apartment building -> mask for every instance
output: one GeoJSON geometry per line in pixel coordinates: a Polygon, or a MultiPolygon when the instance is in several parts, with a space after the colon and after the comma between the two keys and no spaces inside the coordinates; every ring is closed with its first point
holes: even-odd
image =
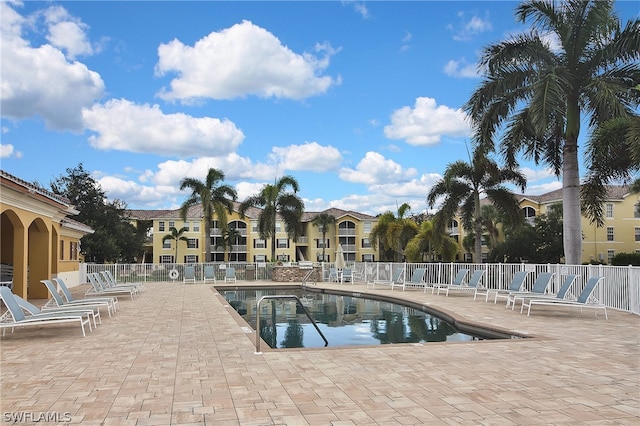
{"type": "MultiPolygon", "coordinates": [[[[640,202],[640,194],[630,193],[630,186],[607,186],[607,198],[603,206],[604,216],[604,226],[598,227],[583,216],[582,221],[582,232],[583,236],[582,247],[582,263],[593,261],[609,263],[617,253],[627,253],[640,252],[640,215],[637,210],[640,202]]],[[[562,188],[540,195],[517,195],[525,220],[533,226],[535,217],[546,213],[551,206],[562,202],[562,188]]],[[[472,261],[472,253],[463,250],[462,240],[466,234],[459,220],[453,220],[448,232],[460,245],[459,261],[472,261]]],[[[482,261],[486,261],[486,256],[489,251],[483,240],[483,257],[482,261]]],[[[499,239],[505,238],[501,233],[499,239]]],[[[484,203],[489,202],[483,198],[484,203]]]]}
{"type": "MultiPolygon", "coordinates": [[[[267,262],[271,260],[271,241],[260,238],[258,230],[258,219],[262,210],[258,208],[250,208],[242,218],[238,213],[239,203],[234,203],[233,212],[227,216],[226,236],[224,228],[215,217],[211,220],[210,235],[205,235],[204,217],[201,205],[191,206],[184,221],[179,210],[146,211],[134,210],[130,212],[132,220],[145,218],[154,222],[150,235],[153,263],[197,263],[205,261],[205,238],[211,238],[211,260],[215,262],[267,262]],[[185,228],[182,234],[188,241],[179,241],[177,245],[175,240],[167,239],[163,242],[163,237],[169,234],[172,227],[178,230],[185,228]]],[[[300,236],[293,242],[289,237],[281,220],[276,221],[276,259],[285,262],[310,261],[322,261],[324,247],[324,260],[328,262],[335,261],[336,251],[341,244],[346,261],[377,261],[377,252],[369,242],[369,234],[377,221],[376,217],[361,213],[333,208],[318,212],[305,212],[300,223],[300,236]],[[335,217],[335,223],[327,227],[324,237],[322,229],[312,223],[314,218],[323,212],[335,217]]]]}

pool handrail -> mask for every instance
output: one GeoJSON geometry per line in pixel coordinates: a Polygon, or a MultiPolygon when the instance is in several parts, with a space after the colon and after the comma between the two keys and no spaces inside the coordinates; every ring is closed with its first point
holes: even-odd
{"type": "Polygon", "coordinates": [[[257,312],[256,319],[256,350],[255,354],[261,354],[260,349],[261,336],[260,335],[260,306],[263,300],[268,299],[295,299],[297,304],[301,307],[304,312],[320,335],[325,343],[324,347],[328,346],[328,341],[320,329],[317,325],[316,322],[307,309],[303,304],[299,297],[295,295],[266,295],[261,297],[257,304],[256,311],[257,312]]]}

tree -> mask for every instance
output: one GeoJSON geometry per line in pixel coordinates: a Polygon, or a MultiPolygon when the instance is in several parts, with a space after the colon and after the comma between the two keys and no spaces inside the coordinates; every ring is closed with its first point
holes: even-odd
{"type": "Polygon", "coordinates": [[[318,227],[322,234],[322,239],[323,243],[322,248],[322,258],[324,262],[326,259],[325,253],[326,243],[326,235],[328,231],[329,226],[335,224],[336,220],[334,216],[328,213],[324,212],[314,217],[312,221],[313,225],[318,227]]]}
{"type": "Polygon", "coordinates": [[[49,184],[53,193],[63,196],[69,200],[79,212],[74,219],[91,227],[95,233],[86,235],[81,240],[81,250],[87,261],[102,263],[109,262],[133,262],[143,249],[143,240],[137,236],[137,230],[129,221],[126,211],[126,204],[117,199],[109,202],[95,179],[84,168],[80,162],[77,167],[66,169],[66,176],[62,175],[49,184]]]}
{"type": "Polygon", "coordinates": [[[231,262],[231,254],[233,250],[233,246],[238,244],[238,240],[241,236],[237,229],[227,226],[223,232],[222,238],[216,242],[216,247],[222,247],[225,253],[228,246],[229,252],[228,261],[231,262]]]}
{"type": "Polygon", "coordinates": [[[271,259],[275,262],[276,242],[276,225],[278,215],[282,218],[289,238],[295,239],[298,235],[299,231],[298,227],[304,211],[304,203],[301,198],[296,195],[299,189],[298,181],[293,176],[285,175],[274,183],[265,185],[257,195],[251,196],[241,203],[239,209],[239,213],[243,219],[245,214],[250,207],[257,207],[262,208],[258,218],[258,230],[259,234],[262,239],[271,239],[271,259]],[[286,190],[290,187],[290,191],[286,190]]]}
{"type": "Polygon", "coordinates": [[[398,209],[397,216],[389,210],[378,217],[378,221],[371,231],[370,238],[372,246],[376,248],[381,244],[383,257],[385,257],[385,251],[392,255],[395,261],[399,262],[403,261],[404,251],[407,244],[418,232],[418,226],[413,220],[404,217],[410,210],[409,204],[403,203],[398,209]]]}
{"type": "Polygon", "coordinates": [[[237,200],[237,191],[232,187],[222,183],[225,176],[223,172],[214,168],[210,168],[204,182],[198,180],[194,178],[183,178],[180,185],[180,190],[191,189],[192,193],[183,203],[181,207],[181,213],[183,220],[186,220],[189,208],[198,204],[202,205],[204,223],[205,241],[205,261],[209,263],[211,255],[211,241],[210,234],[212,217],[215,215],[219,221],[221,229],[224,231],[227,226],[227,215],[233,212],[233,202],[237,200]]]}
{"type": "Polygon", "coordinates": [[[426,261],[433,261],[439,256],[442,261],[449,262],[453,261],[459,249],[457,244],[450,238],[446,235],[437,233],[433,225],[432,219],[421,222],[418,233],[406,244],[405,253],[409,262],[425,262],[425,254],[427,257],[426,261]]]}
{"type": "Polygon", "coordinates": [[[178,247],[179,241],[183,241],[188,242],[188,238],[182,234],[189,230],[187,227],[183,227],[178,230],[178,229],[174,227],[169,228],[170,233],[163,236],[162,240],[163,244],[166,240],[171,240],[175,242],[175,258],[174,263],[178,263],[178,247]]]}
{"type": "Polygon", "coordinates": [[[474,152],[470,163],[457,161],[448,165],[442,179],[433,186],[427,197],[427,202],[432,209],[440,197],[445,197],[435,219],[434,223],[438,232],[443,232],[455,216],[460,213],[463,225],[467,229],[472,231],[475,239],[474,244],[474,261],[480,262],[482,254],[482,221],[480,199],[483,194],[488,198],[498,211],[502,215],[514,223],[522,220],[519,204],[512,192],[502,184],[510,182],[524,190],[527,182],[523,174],[507,168],[501,168],[478,147],[474,152]]]}
{"type": "MultiPolygon", "coordinates": [[[[494,147],[494,137],[502,129],[500,146],[508,167],[517,168],[516,155],[523,150],[525,158],[549,165],[558,176],[562,175],[563,197],[564,248],[567,263],[579,264],[581,256],[581,238],[580,183],[578,156],[578,140],[583,113],[588,118],[591,128],[595,129],[612,119],[632,116],[640,101],[640,91],[634,88],[640,81],[640,19],[629,21],[623,29],[613,10],[613,1],[597,0],[570,0],[559,2],[552,0],[526,0],[516,8],[516,18],[524,24],[529,17],[533,19],[531,32],[485,47],[479,64],[487,70],[486,78],[474,92],[464,107],[473,121],[476,143],[494,147]],[[558,43],[549,43],[550,36],[554,36],[558,43]]],[[[616,143],[604,140],[598,143],[616,143]]]]}

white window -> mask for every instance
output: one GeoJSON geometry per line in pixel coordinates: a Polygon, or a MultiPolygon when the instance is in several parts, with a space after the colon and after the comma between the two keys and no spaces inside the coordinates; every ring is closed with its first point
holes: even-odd
{"type": "Polygon", "coordinates": [[[261,249],[267,248],[266,247],[266,240],[262,239],[254,239],[253,242],[254,248],[261,249]]]}
{"type": "Polygon", "coordinates": [[[288,248],[289,246],[289,240],[287,239],[277,239],[277,248],[288,248]]]}
{"type": "Polygon", "coordinates": [[[363,254],[362,256],[362,260],[365,262],[373,262],[374,260],[374,255],[372,254],[363,254]]]}
{"type": "Polygon", "coordinates": [[[276,232],[282,232],[282,223],[280,221],[276,221],[275,226],[276,232]]]}
{"type": "Polygon", "coordinates": [[[316,239],[316,248],[329,248],[329,240],[316,239]]]}
{"type": "Polygon", "coordinates": [[[194,221],[193,224],[193,231],[195,232],[199,232],[200,230],[200,222],[196,221],[194,221]]]}
{"type": "Polygon", "coordinates": [[[168,223],[169,229],[173,227],[175,227],[175,222],[173,221],[169,221],[168,223]]]}
{"type": "Polygon", "coordinates": [[[162,255],[159,260],[161,264],[174,263],[173,260],[173,256],[171,255],[162,255]]]}
{"type": "Polygon", "coordinates": [[[189,255],[185,256],[185,263],[198,263],[198,256],[196,255],[189,255]]]}
{"type": "Polygon", "coordinates": [[[158,224],[158,230],[162,232],[163,231],[165,231],[165,223],[164,221],[160,221],[158,224]]]}
{"type": "Polygon", "coordinates": [[[636,242],[640,242],[640,227],[635,227],[635,240],[636,242]]]}
{"type": "Polygon", "coordinates": [[[163,244],[162,248],[165,249],[170,249],[171,247],[171,239],[167,239],[163,241],[163,244]]]}
{"type": "Polygon", "coordinates": [[[258,222],[256,221],[251,221],[251,232],[253,233],[257,233],[259,232],[258,227],[258,222]]]}
{"type": "Polygon", "coordinates": [[[613,218],[613,204],[611,203],[606,203],[605,208],[605,214],[606,218],[613,218]]]}
{"type": "Polygon", "coordinates": [[[611,250],[607,250],[608,263],[610,264],[612,260],[615,255],[615,250],[609,249],[611,250]]]}
{"type": "Polygon", "coordinates": [[[258,263],[265,262],[266,262],[266,255],[254,255],[254,262],[258,263]]]}
{"type": "Polygon", "coordinates": [[[363,238],[362,241],[362,248],[371,248],[372,246],[370,242],[369,238],[363,238]]]}
{"type": "Polygon", "coordinates": [[[199,240],[196,238],[189,238],[187,243],[187,247],[190,249],[197,249],[199,240]]]}
{"type": "Polygon", "coordinates": [[[190,223],[185,221],[184,224],[185,232],[188,232],[190,228],[189,229],[190,223]]]}
{"type": "Polygon", "coordinates": [[[369,234],[371,232],[372,228],[372,223],[367,221],[363,223],[363,231],[365,234],[369,234]]]}
{"type": "Polygon", "coordinates": [[[607,241],[614,241],[614,227],[607,227],[607,241]]]}

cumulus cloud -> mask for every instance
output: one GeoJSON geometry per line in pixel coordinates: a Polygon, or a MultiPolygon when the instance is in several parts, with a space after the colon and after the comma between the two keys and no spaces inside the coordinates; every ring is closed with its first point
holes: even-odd
{"type": "Polygon", "coordinates": [[[340,82],[331,77],[322,75],[329,63],[329,57],[335,52],[327,44],[318,44],[315,49],[325,56],[318,57],[310,53],[299,54],[292,51],[281,43],[279,39],[264,29],[246,20],[241,23],[220,31],[211,33],[198,41],[192,46],[188,46],[176,39],[159,46],[158,51],[159,60],[156,66],[157,75],[162,76],[175,73],[179,76],[172,80],[169,89],[163,88],[158,95],[165,100],[180,100],[188,102],[203,98],[220,99],[231,99],[252,95],[265,98],[280,98],[301,99],[324,93],[332,86],[340,82]]]}
{"type": "Polygon", "coordinates": [[[68,57],[72,59],[81,55],[90,55],[95,52],[86,34],[88,26],[78,19],[73,17],[62,6],[52,6],[44,11],[45,21],[48,26],[49,33],[45,36],[51,45],[66,52],[68,57]]]}
{"type": "Polygon", "coordinates": [[[26,31],[26,20],[10,7],[10,3],[0,2],[2,21],[0,28],[2,67],[2,79],[1,104],[2,116],[18,119],[41,116],[48,129],[81,131],[82,127],[82,109],[91,105],[104,94],[104,84],[99,74],[90,70],[82,63],[68,60],[60,49],[50,44],[33,47],[22,36],[22,31],[26,31]]]}
{"type": "Polygon", "coordinates": [[[22,158],[22,153],[19,151],[15,150],[14,146],[11,144],[0,144],[0,158],[22,158]]]}
{"type": "Polygon", "coordinates": [[[391,124],[384,127],[385,136],[391,139],[401,139],[412,145],[432,145],[440,142],[443,136],[460,137],[468,137],[471,132],[471,127],[466,115],[461,109],[453,109],[446,106],[437,106],[435,99],[424,97],[418,97],[413,108],[406,106],[394,111],[391,116],[391,124]]]}
{"type": "Polygon", "coordinates": [[[337,148],[330,146],[322,146],[316,142],[307,142],[301,145],[291,145],[287,147],[273,147],[270,157],[273,162],[278,165],[279,168],[289,170],[301,170],[317,172],[323,172],[337,168],[342,160],[342,156],[337,148]]]}
{"type": "Polygon", "coordinates": [[[339,177],[344,180],[353,183],[362,183],[368,185],[372,185],[387,182],[392,182],[405,181],[414,176],[418,172],[413,168],[405,169],[400,165],[392,160],[384,158],[381,154],[374,152],[367,152],[365,156],[357,165],[355,169],[347,168],[340,169],[339,177]]]}
{"type": "Polygon", "coordinates": [[[110,200],[127,200],[127,202],[136,205],[143,205],[152,208],[166,208],[167,205],[173,203],[177,200],[179,192],[176,186],[151,186],[143,185],[131,180],[124,179],[114,176],[105,176],[97,179],[97,181],[103,191],[107,194],[110,200]],[[166,202],[171,199],[170,203],[166,202]]]}
{"type": "Polygon", "coordinates": [[[225,155],[235,150],[243,141],[244,135],[232,121],[206,117],[196,118],[182,113],[164,114],[157,105],[136,105],[128,100],[109,100],[105,105],[96,105],[83,111],[83,119],[86,127],[98,133],[89,138],[91,145],[98,149],[109,150],[118,150],[143,153],[153,153],[164,156],[175,155],[184,157],[225,155]]]}

